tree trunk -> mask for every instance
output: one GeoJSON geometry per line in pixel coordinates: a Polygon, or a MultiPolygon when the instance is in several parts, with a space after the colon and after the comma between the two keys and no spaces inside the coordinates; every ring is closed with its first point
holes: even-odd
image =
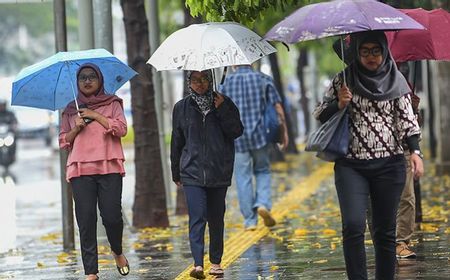
{"type": "Polygon", "coordinates": [[[305,49],[301,49],[300,52],[297,65],[297,76],[300,82],[300,95],[301,93],[300,103],[304,117],[304,119],[305,135],[309,135],[310,131],[310,119],[309,104],[309,100],[306,94],[305,82],[304,73],[304,68],[307,64],[307,52],[305,49]]]}
{"type": "Polygon", "coordinates": [[[285,99],[284,89],[281,81],[281,77],[277,54],[273,53],[269,55],[269,59],[271,67],[272,73],[274,79],[275,85],[281,97],[283,103],[282,103],[284,111],[288,133],[289,142],[288,146],[286,150],[288,153],[292,153],[296,154],[298,152],[295,141],[295,136],[292,132],[292,122],[290,116],[287,112],[285,105],[286,104],[285,99]]]}
{"type": "MultiPolygon", "coordinates": [[[[188,211],[183,188],[178,187],[177,186],[175,215],[184,215],[188,214],[188,211]]],[[[184,8],[184,26],[186,27],[192,24],[197,24],[202,23],[202,19],[199,17],[193,18],[190,13],[189,9],[185,5],[185,0],[182,0],[182,5],[184,8]]],[[[183,96],[184,96],[188,95],[188,91],[186,82],[183,85],[183,96]]],[[[184,72],[184,81],[186,81],[186,72],[184,72]]]]}
{"type": "Polygon", "coordinates": [[[140,74],[131,80],[131,101],[133,117],[133,125],[135,136],[134,142],[135,150],[135,172],[136,180],[133,210],[133,226],[138,228],[149,227],[165,227],[169,226],[167,211],[162,165],[161,161],[158,129],[155,105],[155,94],[152,82],[152,73],[150,67],[146,62],[150,55],[148,24],[143,0],[120,0],[123,12],[127,47],[128,64],[140,74]]]}

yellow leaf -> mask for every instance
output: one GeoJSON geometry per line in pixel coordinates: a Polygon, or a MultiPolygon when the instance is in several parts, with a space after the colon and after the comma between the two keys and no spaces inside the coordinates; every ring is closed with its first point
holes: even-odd
{"type": "Polygon", "coordinates": [[[336,248],[336,243],[332,242],[330,244],[330,248],[331,250],[335,250],[336,248]]]}
{"type": "Polygon", "coordinates": [[[321,244],[317,242],[312,244],[311,245],[312,248],[320,249],[321,248],[321,244]]]}
{"type": "Polygon", "coordinates": [[[334,230],[332,229],[324,229],[323,232],[324,235],[335,235],[338,233],[334,230]]]}
{"type": "Polygon", "coordinates": [[[423,231],[426,232],[431,232],[429,233],[437,232],[439,229],[439,225],[433,224],[426,224],[422,223],[420,226],[423,231]]]}
{"type": "Polygon", "coordinates": [[[324,260],[313,261],[313,263],[318,264],[326,263],[329,261],[325,259],[322,259],[324,260]]]}
{"type": "Polygon", "coordinates": [[[39,268],[43,268],[46,266],[41,262],[37,262],[37,267],[39,268]]]}
{"type": "Polygon", "coordinates": [[[61,235],[60,233],[50,233],[45,235],[40,238],[43,241],[53,241],[58,240],[61,235]]]}
{"type": "Polygon", "coordinates": [[[299,236],[304,236],[308,234],[308,230],[306,229],[297,229],[294,231],[294,235],[299,236]]]}
{"type": "Polygon", "coordinates": [[[279,266],[274,265],[272,266],[271,267],[271,271],[275,271],[279,269],[279,266]]]}
{"type": "Polygon", "coordinates": [[[101,264],[109,264],[114,263],[116,262],[112,259],[98,259],[98,263],[101,264]]]}
{"type": "Polygon", "coordinates": [[[133,243],[133,245],[132,245],[135,250],[141,249],[145,246],[144,245],[143,243],[133,243]]]}

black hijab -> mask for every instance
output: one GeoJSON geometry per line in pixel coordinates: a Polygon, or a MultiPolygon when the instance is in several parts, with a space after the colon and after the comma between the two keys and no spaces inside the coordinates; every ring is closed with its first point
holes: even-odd
{"type": "MultiPolygon", "coordinates": [[[[389,51],[386,37],[383,31],[368,31],[364,32],[356,33],[350,35],[350,42],[344,48],[348,45],[348,50],[343,53],[348,56],[344,61],[350,65],[345,69],[347,76],[347,83],[349,87],[354,93],[369,99],[379,101],[393,100],[403,95],[411,92],[407,82],[403,75],[399,71],[396,66],[389,51]],[[365,68],[361,63],[359,53],[359,47],[365,43],[378,43],[382,49],[383,60],[379,68],[375,71],[371,71],[365,68]]],[[[335,49],[341,58],[340,47],[335,49]]]]}

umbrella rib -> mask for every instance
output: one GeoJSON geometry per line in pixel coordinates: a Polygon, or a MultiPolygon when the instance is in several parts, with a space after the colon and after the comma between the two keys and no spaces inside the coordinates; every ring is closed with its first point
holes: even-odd
{"type": "MultiPolygon", "coordinates": [[[[365,18],[366,22],[370,22],[368,17],[366,16],[365,11],[364,13],[362,8],[361,10],[360,7],[359,2],[353,2],[357,7],[358,5],[358,9],[360,9],[361,13],[364,18],[365,18]]],[[[369,29],[371,30],[371,28],[369,25],[369,29]]]]}
{"type": "Polygon", "coordinates": [[[54,101],[53,109],[54,108],[55,110],[56,106],[56,92],[58,83],[57,83],[61,75],[62,69],[64,67],[60,67],[57,77],[54,90],[53,91],[53,95],[55,96],[54,101]]]}

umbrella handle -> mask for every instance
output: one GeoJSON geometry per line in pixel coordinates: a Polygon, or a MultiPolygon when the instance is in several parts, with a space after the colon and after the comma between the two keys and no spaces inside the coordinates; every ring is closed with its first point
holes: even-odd
{"type": "MultiPolygon", "coordinates": [[[[75,90],[72,79],[71,80],[72,75],[69,65],[69,61],[65,61],[64,64],[67,68],[69,73],[69,78],[72,89],[72,91],[74,98],[75,104],[77,111],[79,110],[79,105],[77,100],[77,96],[75,94],[75,90]]],[[[79,117],[80,115],[80,113],[78,112],[79,117]]]]}

